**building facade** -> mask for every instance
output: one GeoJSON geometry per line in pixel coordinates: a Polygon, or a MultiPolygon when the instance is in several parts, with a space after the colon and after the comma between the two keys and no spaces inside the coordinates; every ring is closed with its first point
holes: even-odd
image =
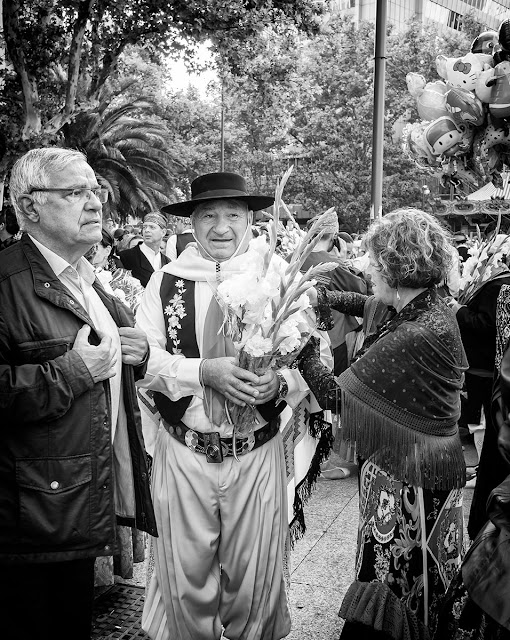
{"type": "MultiPolygon", "coordinates": [[[[398,28],[404,29],[407,23],[414,18],[424,22],[431,22],[445,28],[461,30],[463,16],[469,14],[491,29],[497,30],[502,21],[510,18],[510,0],[387,0],[387,11],[388,21],[392,23],[398,28]]],[[[330,0],[330,12],[351,15],[355,22],[364,21],[376,22],[376,0],[330,0]]]]}

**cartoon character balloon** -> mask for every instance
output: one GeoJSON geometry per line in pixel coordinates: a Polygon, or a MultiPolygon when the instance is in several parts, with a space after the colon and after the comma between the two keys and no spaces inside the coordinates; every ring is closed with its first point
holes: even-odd
{"type": "Polygon", "coordinates": [[[485,65],[490,66],[489,64],[481,61],[477,54],[469,53],[464,56],[457,58],[449,58],[443,55],[436,56],[436,67],[439,75],[446,80],[449,85],[453,87],[469,90],[474,90],[480,73],[486,69],[485,65]]]}
{"type": "Polygon", "coordinates": [[[430,151],[435,156],[459,156],[467,153],[472,143],[474,132],[472,128],[462,124],[457,124],[450,116],[444,116],[429,124],[424,132],[424,137],[430,151]]]}
{"type": "Polygon", "coordinates": [[[446,108],[452,118],[457,122],[470,124],[474,126],[480,126],[484,124],[486,115],[482,102],[476,97],[475,92],[453,87],[448,89],[445,95],[446,103],[446,108]]]}
{"type": "Polygon", "coordinates": [[[427,83],[423,75],[411,72],[406,75],[406,80],[409,92],[416,100],[416,104],[419,116],[422,120],[431,121],[448,114],[448,110],[446,106],[446,97],[447,87],[445,83],[441,81],[431,82],[427,83]]]}
{"type": "Polygon", "coordinates": [[[489,63],[492,67],[493,61],[493,56],[494,52],[497,48],[498,42],[498,32],[491,30],[480,33],[474,40],[471,45],[470,52],[478,55],[482,63],[489,63]]]}
{"type": "Polygon", "coordinates": [[[411,122],[405,126],[402,137],[402,147],[421,169],[456,185],[458,193],[466,194],[489,181],[497,181],[501,176],[500,172],[510,165],[510,19],[501,22],[498,31],[488,30],[481,33],[473,40],[469,52],[462,56],[450,57],[441,54],[436,57],[436,67],[441,80],[429,81],[419,73],[408,73],[406,77],[409,93],[415,98],[416,106],[421,122],[411,122]]]}
{"type": "Polygon", "coordinates": [[[492,116],[497,119],[506,120],[510,119],[510,61],[503,61],[495,66],[493,77],[486,82],[487,86],[492,87],[489,106],[489,110],[492,116]]]}

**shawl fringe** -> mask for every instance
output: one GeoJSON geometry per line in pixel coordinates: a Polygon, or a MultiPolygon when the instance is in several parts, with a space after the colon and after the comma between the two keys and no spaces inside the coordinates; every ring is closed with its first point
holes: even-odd
{"type": "Polygon", "coordinates": [[[319,440],[307,474],[300,483],[296,486],[293,507],[294,516],[289,528],[291,549],[295,542],[304,536],[306,529],[304,514],[304,506],[311,495],[314,486],[319,478],[321,471],[321,464],[329,457],[333,443],[333,437],[331,424],[324,420],[322,412],[310,414],[309,421],[309,431],[311,436],[319,440]]]}
{"type": "Polygon", "coordinates": [[[351,371],[347,370],[339,379],[342,392],[342,439],[356,447],[357,455],[363,459],[370,459],[401,481],[411,485],[433,490],[449,490],[463,487],[465,483],[465,463],[460,443],[456,421],[435,420],[416,415],[397,406],[379,396],[356,377],[351,371]]]}
{"type": "Polygon", "coordinates": [[[349,588],[344,598],[338,615],[348,622],[361,624],[371,629],[384,634],[394,640],[429,640],[429,633],[425,626],[417,617],[391,590],[386,584],[379,582],[363,582],[355,581],[349,588]]]}

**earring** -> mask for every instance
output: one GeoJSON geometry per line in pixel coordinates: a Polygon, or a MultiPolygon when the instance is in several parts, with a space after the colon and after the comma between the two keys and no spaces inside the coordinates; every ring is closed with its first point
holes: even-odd
{"type": "Polygon", "coordinates": [[[396,288],[396,296],[397,302],[400,302],[400,296],[398,288],[398,285],[396,288]]]}

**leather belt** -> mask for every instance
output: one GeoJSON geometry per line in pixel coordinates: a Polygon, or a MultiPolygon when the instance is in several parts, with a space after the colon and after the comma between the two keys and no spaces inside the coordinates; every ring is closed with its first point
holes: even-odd
{"type": "MultiPolygon", "coordinates": [[[[164,427],[171,436],[188,447],[192,451],[206,455],[208,462],[217,463],[222,462],[223,458],[234,456],[233,443],[233,438],[220,438],[218,432],[206,433],[202,433],[189,428],[181,422],[176,425],[171,425],[165,420],[163,420],[164,427]]],[[[246,438],[242,438],[236,437],[235,442],[237,456],[243,455],[261,446],[273,438],[279,431],[277,419],[272,421],[255,431],[246,438]]]]}

